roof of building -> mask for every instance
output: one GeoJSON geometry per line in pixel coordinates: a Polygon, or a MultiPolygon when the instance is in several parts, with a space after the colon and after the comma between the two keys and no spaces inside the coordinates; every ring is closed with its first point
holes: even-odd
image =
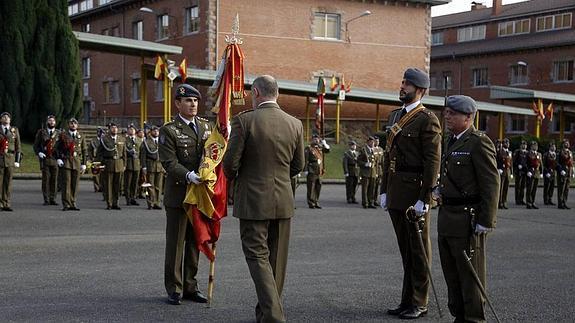
{"type": "Polygon", "coordinates": [[[167,45],[155,42],[146,41],[110,36],[73,31],[79,42],[80,49],[85,49],[135,56],[154,57],[160,54],[182,54],[182,47],[178,46],[167,45]]]}
{"type": "MultiPolygon", "coordinates": [[[[501,86],[490,86],[490,99],[505,100],[526,101],[530,102],[539,99],[550,101],[561,104],[568,104],[572,105],[575,104],[575,95],[566,93],[552,92],[521,88],[501,86]]],[[[575,112],[575,107],[563,107],[569,112],[575,112]]]]}
{"type": "Polygon", "coordinates": [[[431,47],[431,59],[477,55],[490,53],[512,51],[563,46],[575,46],[575,29],[567,29],[565,30],[558,30],[550,32],[543,32],[526,34],[507,37],[504,38],[500,37],[491,39],[465,42],[435,46],[431,47]]]}
{"type": "Polygon", "coordinates": [[[432,18],[432,30],[448,28],[474,24],[485,23],[491,21],[507,19],[524,16],[575,8],[575,1],[571,0],[531,0],[528,1],[504,5],[500,14],[496,16],[492,16],[492,8],[486,8],[473,10],[460,13],[439,16],[432,18]]]}

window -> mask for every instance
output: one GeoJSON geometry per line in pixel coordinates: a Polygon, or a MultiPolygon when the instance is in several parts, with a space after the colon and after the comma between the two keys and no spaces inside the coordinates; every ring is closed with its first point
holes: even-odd
{"type": "Polygon", "coordinates": [[[104,103],[119,103],[120,101],[120,94],[119,81],[107,81],[103,83],[104,93],[104,103]]]}
{"type": "Polygon", "coordinates": [[[82,24],[81,29],[82,32],[86,32],[89,33],[90,31],[90,24],[88,23],[84,24],[82,24]]]}
{"type": "Polygon", "coordinates": [[[190,33],[197,32],[199,29],[199,11],[198,6],[191,6],[193,7],[186,8],[185,15],[185,33],[190,33]]]}
{"type": "Polygon", "coordinates": [[[554,66],[553,73],[554,77],[553,82],[569,82],[574,80],[574,60],[565,60],[563,61],[558,61],[554,62],[554,66]]]}
{"type": "Polygon", "coordinates": [[[339,14],[319,13],[315,13],[314,17],[313,30],[313,39],[319,39],[340,40],[340,33],[341,25],[340,18],[341,18],[339,14]]]}
{"type": "Polygon", "coordinates": [[[510,73],[509,84],[515,85],[518,84],[527,84],[528,82],[528,74],[527,65],[523,65],[517,64],[516,65],[512,65],[510,68],[510,73]]]}
{"type": "Polygon", "coordinates": [[[507,116],[508,119],[506,123],[507,125],[507,132],[522,133],[526,132],[526,116],[523,115],[509,114],[507,116]]]}
{"type": "Polygon", "coordinates": [[[99,4],[101,5],[106,4],[114,0],[99,0],[99,4]]]}
{"type": "Polygon", "coordinates": [[[85,97],[89,97],[89,84],[88,82],[84,82],[83,85],[83,96],[85,97]]]}
{"type": "Polygon", "coordinates": [[[91,74],[91,61],[90,57],[84,57],[86,58],[82,58],[82,77],[85,79],[90,78],[91,74]]]}
{"type": "Polygon", "coordinates": [[[564,14],[559,14],[541,17],[537,17],[537,32],[553,30],[569,28],[571,27],[572,13],[562,13],[564,14]]]}
{"type": "Polygon", "coordinates": [[[433,46],[436,45],[443,45],[443,32],[435,32],[437,33],[432,33],[431,45],[433,46]]]}
{"type": "Polygon", "coordinates": [[[507,36],[517,34],[522,34],[530,32],[530,19],[522,19],[524,20],[511,21],[499,23],[499,36],[507,36]]]}
{"type": "Polygon", "coordinates": [[[134,78],[133,77],[132,82],[131,101],[134,102],[140,102],[141,79],[139,78],[134,78]]]}
{"type": "Polygon", "coordinates": [[[77,3],[70,5],[68,8],[68,15],[70,16],[78,13],[79,12],[79,8],[78,3],[77,3]]]}
{"type": "Polygon", "coordinates": [[[143,40],[143,21],[137,21],[132,24],[132,38],[138,40],[143,40]]]}
{"type": "Polygon", "coordinates": [[[169,37],[169,16],[166,14],[157,17],[157,38],[158,40],[163,39],[165,39],[169,37]]]}
{"type": "Polygon", "coordinates": [[[93,0],[85,0],[80,2],[80,11],[83,11],[88,10],[93,8],[93,0]]]}
{"type": "Polygon", "coordinates": [[[475,26],[460,28],[458,30],[458,42],[463,42],[477,40],[485,39],[486,30],[486,26],[484,25],[477,25],[479,26],[475,26]]]}
{"type": "Polygon", "coordinates": [[[486,68],[475,68],[477,69],[473,69],[473,87],[487,86],[488,84],[488,69],[486,68]]]}
{"type": "MultiPolygon", "coordinates": [[[[549,124],[549,125],[551,132],[558,133],[560,132],[560,115],[559,111],[561,107],[559,106],[555,106],[553,111],[557,111],[553,114],[553,119],[549,124]]],[[[575,128],[575,117],[569,115],[565,115],[564,118],[565,118],[564,133],[572,133],[572,132],[575,128]]]]}
{"type": "Polygon", "coordinates": [[[164,99],[164,85],[163,81],[155,80],[154,83],[154,93],[155,101],[163,101],[164,99]]]}

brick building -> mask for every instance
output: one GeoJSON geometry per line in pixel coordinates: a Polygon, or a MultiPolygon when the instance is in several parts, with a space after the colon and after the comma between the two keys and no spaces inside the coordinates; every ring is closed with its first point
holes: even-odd
{"type": "MultiPolygon", "coordinates": [[[[225,46],[224,36],[230,33],[234,15],[240,14],[240,35],[244,42],[242,46],[245,56],[246,73],[253,75],[270,74],[279,79],[316,83],[319,76],[337,76],[353,82],[353,87],[397,91],[405,68],[412,66],[429,70],[431,20],[430,6],[450,2],[445,0],[366,1],[338,0],[241,0],[70,0],[69,13],[74,30],[157,42],[183,47],[183,56],[170,56],[177,64],[186,56],[189,67],[214,71],[225,46]],[[360,17],[368,9],[372,14],[360,17]]],[[[84,120],[100,124],[104,116],[128,122],[138,120],[140,95],[140,58],[83,50],[81,54],[84,79],[85,111],[84,120]]],[[[374,120],[375,105],[345,102],[342,111],[342,120],[374,120]]],[[[160,82],[148,81],[149,116],[157,123],[161,122],[163,100],[160,82]]],[[[300,118],[305,118],[306,97],[281,95],[279,102],[288,112],[300,118]]],[[[336,110],[326,106],[326,117],[333,117],[336,110]]],[[[200,114],[207,109],[203,105],[200,114]]]]}
{"type": "MultiPolygon", "coordinates": [[[[573,23],[575,12],[575,0],[534,0],[512,4],[502,5],[502,0],[494,0],[491,9],[479,4],[474,4],[470,11],[433,18],[432,27],[431,75],[432,81],[431,95],[444,95],[446,82],[448,94],[467,94],[478,100],[502,104],[501,100],[491,99],[491,85],[543,91],[575,94],[575,27],[573,23]]],[[[575,102],[554,102],[554,117],[552,122],[547,118],[541,122],[541,135],[555,138],[559,136],[559,114],[564,111],[565,136],[575,140],[575,102]]],[[[535,133],[536,118],[532,116],[516,115],[504,115],[505,136],[511,136],[535,133]]],[[[485,130],[493,138],[498,136],[498,114],[482,113],[479,121],[480,129],[485,130]]],[[[518,106],[531,109],[533,103],[528,100],[523,101],[505,100],[503,104],[518,106]]],[[[546,100],[544,104],[545,108],[550,101],[546,100]]]]}

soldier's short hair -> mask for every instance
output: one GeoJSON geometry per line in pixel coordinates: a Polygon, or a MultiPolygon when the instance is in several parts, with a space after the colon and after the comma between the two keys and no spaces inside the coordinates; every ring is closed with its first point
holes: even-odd
{"type": "Polygon", "coordinates": [[[256,78],[253,82],[252,87],[257,88],[261,96],[265,98],[277,98],[279,95],[279,89],[276,79],[269,75],[263,75],[256,78]]]}

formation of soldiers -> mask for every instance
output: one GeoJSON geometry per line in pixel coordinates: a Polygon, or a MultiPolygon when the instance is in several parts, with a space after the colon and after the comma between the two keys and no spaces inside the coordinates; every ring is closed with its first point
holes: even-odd
{"type": "MultiPolygon", "coordinates": [[[[139,205],[136,198],[146,198],[148,209],[161,209],[161,203],[165,173],[159,160],[158,147],[159,127],[151,126],[147,135],[142,129],[138,129],[131,123],[126,129],[125,134],[119,134],[118,124],[110,123],[107,131],[101,128],[97,129],[97,136],[88,142],[78,128],[78,122],[75,118],[69,119],[65,130],[56,129],[56,116],[49,115],[46,120],[46,126],[36,132],[33,149],[38,158],[42,175],[42,192],[45,205],[57,205],[56,196],[60,189],[63,211],[79,211],[77,200],[78,185],[81,175],[87,171],[91,172],[95,192],[102,192],[107,210],[120,210],[119,201],[121,196],[125,196],[126,206],[139,205]]],[[[21,158],[19,134],[16,128],[9,126],[10,114],[4,113],[2,118],[7,120],[6,132],[0,139],[0,146],[5,142],[8,148],[6,154],[1,154],[0,159],[6,165],[17,167],[21,158]]],[[[6,199],[1,201],[10,209],[10,184],[2,192],[2,198],[6,192],[6,199]]],[[[2,176],[11,183],[12,171],[5,171],[2,176]]]]}

